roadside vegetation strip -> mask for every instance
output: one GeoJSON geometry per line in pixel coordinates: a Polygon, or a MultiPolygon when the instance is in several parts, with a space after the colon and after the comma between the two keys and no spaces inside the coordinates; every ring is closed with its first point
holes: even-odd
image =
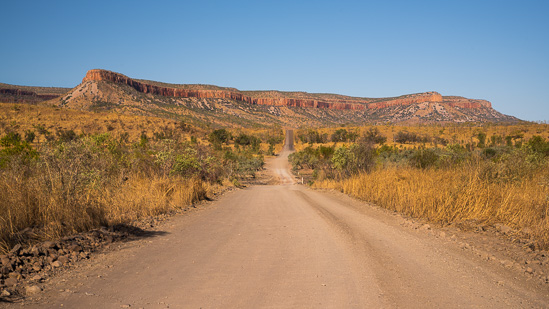
{"type": "Polygon", "coordinates": [[[380,133],[371,134],[367,132],[350,143],[338,144],[310,145],[290,156],[290,160],[295,170],[308,177],[308,183],[317,188],[332,188],[392,210],[411,216],[425,219],[442,224],[456,223],[474,225],[489,225],[504,224],[531,240],[530,247],[535,248],[549,248],[549,142],[541,136],[533,136],[527,140],[513,142],[508,138],[497,139],[495,143],[488,144],[485,135],[477,135],[472,143],[469,139],[466,145],[448,144],[443,147],[430,147],[424,143],[408,148],[385,145],[380,133]],[[372,136],[377,138],[378,147],[372,136]]]}
{"type": "Polygon", "coordinates": [[[142,134],[138,140],[130,141],[114,137],[111,132],[91,135],[78,135],[71,131],[62,130],[38,147],[18,133],[12,131],[0,136],[0,253],[9,251],[16,243],[29,244],[39,241],[51,240],[100,227],[131,222],[145,216],[153,216],[186,206],[206,198],[214,186],[239,185],[244,180],[253,176],[263,165],[263,146],[257,137],[240,134],[236,140],[228,133],[221,142],[212,131],[209,137],[214,147],[210,143],[159,134],[151,136],[142,134]]]}
{"type": "Polygon", "coordinates": [[[549,137],[549,125],[542,123],[529,123],[525,122],[517,124],[469,123],[425,124],[393,124],[389,123],[381,125],[350,126],[329,128],[303,128],[296,130],[296,150],[301,150],[309,145],[333,143],[354,143],[362,136],[369,135],[373,138],[382,138],[387,146],[397,146],[401,148],[411,148],[422,146],[437,147],[451,145],[460,145],[466,148],[476,147],[480,141],[487,147],[507,145],[519,146],[537,134],[545,138],[549,137]]]}
{"type": "Polygon", "coordinates": [[[315,183],[314,187],[325,188],[333,188],[388,209],[396,211],[410,216],[444,224],[465,222],[483,225],[505,224],[538,240],[537,245],[546,248],[549,244],[549,221],[547,217],[547,198],[549,191],[546,187],[539,184],[536,176],[548,177],[549,173],[545,172],[517,182],[506,183],[488,182],[478,175],[481,171],[477,169],[434,170],[436,169],[420,170],[410,167],[379,169],[342,180],[326,180],[315,183]]]}

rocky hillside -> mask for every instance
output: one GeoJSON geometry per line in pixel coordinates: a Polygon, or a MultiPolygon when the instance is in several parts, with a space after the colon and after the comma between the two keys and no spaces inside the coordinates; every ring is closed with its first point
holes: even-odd
{"type": "Polygon", "coordinates": [[[489,101],[453,96],[443,96],[436,92],[418,93],[389,98],[363,98],[332,94],[321,94],[301,92],[263,91],[241,91],[237,89],[207,85],[181,85],[134,79],[118,73],[104,70],[90,70],[79,85],[61,97],[51,100],[58,106],[88,110],[111,110],[124,113],[186,119],[197,124],[249,126],[277,124],[287,126],[312,126],[346,124],[383,123],[484,122],[510,122],[519,120],[500,113],[493,109],[489,101]]]}

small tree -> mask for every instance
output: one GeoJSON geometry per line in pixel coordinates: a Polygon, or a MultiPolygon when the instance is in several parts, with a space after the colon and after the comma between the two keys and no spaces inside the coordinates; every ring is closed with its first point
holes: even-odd
{"type": "Polygon", "coordinates": [[[424,169],[435,165],[439,159],[439,155],[435,152],[435,150],[430,148],[428,149],[422,148],[418,148],[413,154],[410,159],[410,162],[413,167],[421,168],[424,169]]]}
{"type": "Polygon", "coordinates": [[[360,142],[351,146],[351,151],[353,154],[353,160],[351,168],[351,172],[356,173],[365,172],[369,172],[373,168],[375,164],[376,150],[373,146],[373,143],[369,142],[360,142]]]}
{"type": "Polygon", "coordinates": [[[362,138],[363,142],[370,143],[382,144],[386,142],[387,138],[381,134],[377,128],[371,128],[366,132],[365,133],[363,139],[362,138]]]}
{"type": "Polygon", "coordinates": [[[548,156],[549,154],[549,142],[546,142],[544,138],[540,136],[534,136],[528,140],[527,145],[528,149],[533,152],[536,153],[543,154],[541,155],[548,156]]]}
{"type": "Polygon", "coordinates": [[[348,131],[345,129],[338,129],[332,134],[331,139],[332,142],[346,142],[348,139],[348,131]]]}
{"type": "Polygon", "coordinates": [[[333,155],[333,156],[331,160],[333,167],[341,173],[345,172],[349,164],[352,159],[351,158],[352,154],[349,148],[345,146],[344,146],[336,148],[333,155]]]}
{"type": "Polygon", "coordinates": [[[486,145],[486,133],[482,132],[480,132],[476,134],[476,139],[477,137],[478,141],[477,147],[482,148],[484,148],[486,145]]]}
{"type": "Polygon", "coordinates": [[[220,144],[225,143],[226,145],[230,139],[230,133],[225,129],[218,129],[209,134],[209,141],[213,144],[220,144]]]}

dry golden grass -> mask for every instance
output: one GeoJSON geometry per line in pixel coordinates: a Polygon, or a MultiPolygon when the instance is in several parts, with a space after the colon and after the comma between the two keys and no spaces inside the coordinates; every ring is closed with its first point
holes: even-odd
{"type": "Polygon", "coordinates": [[[370,173],[361,175],[338,181],[334,180],[317,181],[313,186],[321,188],[332,188],[378,205],[410,216],[444,224],[462,222],[488,225],[502,223],[532,235],[542,247],[549,246],[549,166],[544,166],[517,181],[490,181],[485,179],[486,166],[480,164],[460,168],[442,169],[419,169],[407,167],[377,169],[370,173]]]}
{"type": "Polygon", "coordinates": [[[207,195],[211,185],[198,179],[188,179],[180,177],[148,177],[140,176],[129,180],[116,190],[110,191],[105,190],[102,201],[104,205],[108,205],[106,216],[109,225],[120,223],[125,223],[140,219],[145,216],[154,216],[178,209],[204,199],[207,195]]]}
{"type": "Polygon", "coordinates": [[[80,186],[78,179],[78,167],[69,167],[63,170],[52,168],[41,170],[34,170],[32,175],[15,175],[18,171],[8,172],[0,174],[0,240],[0,252],[9,250],[14,243],[22,241],[32,241],[58,238],[67,235],[84,231],[101,226],[107,226],[120,223],[130,223],[141,218],[160,214],[184,207],[204,198],[210,189],[210,185],[198,179],[187,179],[180,177],[169,177],[138,175],[128,175],[126,181],[120,180],[118,185],[92,185],[80,186]],[[32,227],[32,239],[21,239],[20,232],[32,227]],[[70,168],[75,168],[73,173],[70,168]]]}

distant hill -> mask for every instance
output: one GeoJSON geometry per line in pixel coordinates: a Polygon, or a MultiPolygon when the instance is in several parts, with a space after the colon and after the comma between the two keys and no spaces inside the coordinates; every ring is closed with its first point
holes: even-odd
{"type": "Polygon", "coordinates": [[[49,87],[40,87],[22,86],[0,83],[0,102],[9,103],[35,103],[53,99],[58,97],[66,93],[71,90],[71,88],[49,87]]]}
{"type": "Polygon", "coordinates": [[[81,84],[51,101],[54,105],[85,110],[110,110],[123,113],[185,119],[198,125],[223,126],[260,126],[276,124],[290,127],[373,123],[432,123],[455,122],[516,122],[517,118],[501,114],[492,108],[491,103],[487,101],[454,96],[443,96],[436,92],[429,92],[410,94],[389,98],[368,98],[354,97],[336,94],[271,91],[242,91],[232,88],[209,85],[188,85],[170,84],[153,81],[133,79],[121,74],[104,70],[89,70],[81,84]]]}

